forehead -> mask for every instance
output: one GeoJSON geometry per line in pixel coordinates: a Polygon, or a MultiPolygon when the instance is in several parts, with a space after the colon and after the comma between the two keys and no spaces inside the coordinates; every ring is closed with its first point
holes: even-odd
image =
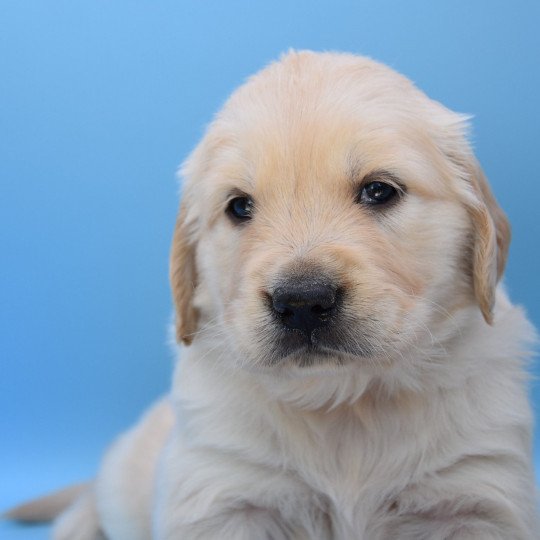
{"type": "Polygon", "coordinates": [[[455,115],[421,94],[409,81],[385,67],[357,57],[349,57],[301,54],[290,56],[264,70],[233,94],[211,129],[209,138],[213,140],[209,182],[224,185],[234,183],[237,188],[252,193],[274,193],[277,187],[281,190],[317,190],[353,182],[376,170],[387,171],[405,181],[410,188],[433,194],[446,190],[452,176],[452,167],[441,143],[451,147],[463,144],[463,137],[455,115]]]}

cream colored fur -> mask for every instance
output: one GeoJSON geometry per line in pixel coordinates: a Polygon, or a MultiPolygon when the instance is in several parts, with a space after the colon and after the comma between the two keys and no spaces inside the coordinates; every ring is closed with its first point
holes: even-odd
{"type": "Polygon", "coordinates": [[[509,239],[508,223],[492,196],[466,140],[466,119],[430,100],[402,76],[368,59],[349,55],[291,52],[255,76],[235,92],[183,168],[184,195],[172,251],[171,278],[178,319],[177,336],[184,341],[170,394],[110,449],[86,504],[86,512],[69,510],[54,533],[57,540],[74,538],[62,531],[91,522],[111,540],[279,539],[342,540],[530,540],[538,537],[531,453],[531,414],[527,400],[525,366],[534,333],[521,309],[513,306],[498,281],[503,271],[509,239]],[[296,357],[276,358],[272,319],[261,295],[292,267],[315,263],[344,282],[348,350],[301,368],[296,357]],[[355,191],[367,175],[388,170],[407,187],[403,199],[383,213],[372,212],[355,202],[355,191]],[[241,190],[255,199],[254,219],[241,226],[234,225],[224,212],[231,190],[241,190]],[[370,355],[354,353],[369,344],[370,355]]]}

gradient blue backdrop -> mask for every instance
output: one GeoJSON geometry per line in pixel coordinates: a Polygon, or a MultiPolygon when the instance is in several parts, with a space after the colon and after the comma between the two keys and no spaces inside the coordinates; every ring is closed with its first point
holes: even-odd
{"type": "MultiPolygon", "coordinates": [[[[93,474],[103,450],[154,398],[167,389],[172,363],[165,330],[172,314],[167,277],[168,250],[177,204],[175,169],[201,136],[203,128],[230,92],[250,74],[290,47],[354,51],[382,60],[413,79],[428,94],[456,110],[474,114],[474,145],[499,199],[513,223],[514,237],[506,281],[513,298],[526,306],[533,321],[540,327],[540,239],[538,164],[539,151],[540,3],[533,1],[345,1],[148,1],[2,0],[0,12],[0,508],[93,474]]],[[[46,538],[46,527],[27,529],[1,524],[0,538],[46,538]]],[[[540,392],[536,390],[535,403],[539,409],[540,392]]]]}

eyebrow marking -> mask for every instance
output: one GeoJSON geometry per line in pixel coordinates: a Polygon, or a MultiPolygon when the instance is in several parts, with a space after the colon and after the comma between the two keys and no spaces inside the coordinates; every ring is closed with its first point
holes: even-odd
{"type": "Polygon", "coordinates": [[[252,198],[254,198],[249,194],[248,190],[244,190],[240,188],[236,187],[232,187],[228,192],[226,197],[226,201],[228,201],[233,198],[236,197],[241,197],[246,196],[252,198]]]}

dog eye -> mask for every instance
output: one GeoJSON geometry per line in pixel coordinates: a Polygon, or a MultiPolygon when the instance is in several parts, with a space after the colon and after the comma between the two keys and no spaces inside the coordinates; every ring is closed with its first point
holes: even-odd
{"type": "Polygon", "coordinates": [[[398,195],[397,189],[390,184],[378,181],[374,181],[363,186],[359,198],[359,202],[371,205],[381,205],[389,202],[398,195]]]}
{"type": "Polygon", "coordinates": [[[236,197],[230,200],[228,204],[226,212],[234,219],[240,221],[245,221],[251,219],[253,210],[253,200],[245,195],[240,197],[236,197]]]}

